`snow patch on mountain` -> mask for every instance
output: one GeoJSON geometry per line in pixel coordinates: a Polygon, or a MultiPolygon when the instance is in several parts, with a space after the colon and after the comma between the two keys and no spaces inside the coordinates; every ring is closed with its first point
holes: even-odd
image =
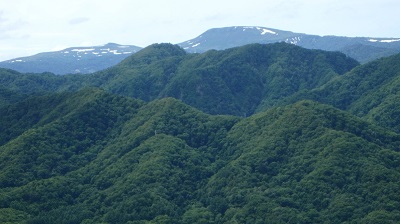
{"type": "Polygon", "coordinates": [[[390,43],[400,41],[400,39],[388,39],[382,40],[372,39],[367,40],[370,42],[375,42],[386,43],[390,43]]]}
{"type": "Polygon", "coordinates": [[[110,43],[98,46],[76,47],[72,47],[57,51],[45,52],[26,57],[17,58],[1,62],[0,65],[5,68],[9,68],[21,72],[31,72],[35,73],[46,72],[52,72],[60,75],[80,72],[85,73],[90,73],[115,65],[128,56],[140,50],[142,48],[131,45],[120,45],[113,43],[110,43]]]}
{"type": "Polygon", "coordinates": [[[117,51],[119,50],[109,50],[109,52],[114,54],[116,55],[123,54],[117,51]]]}
{"type": "MultiPolygon", "coordinates": [[[[255,29],[259,30],[261,35],[270,34],[277,35],[279,34],[275,32],[266,28],[262,27],[258,27],[246,26],[247,27],[242,27],[244,32],[245,31],[248,29],[255,29]]],[[[236,26],[235,29],[237,28],[236,26]]]]}
{"type": "Polygon", "coordinates": [[[198,43],[191,46],[193,47],[191,48],[199,46],[201,43],[198,43]]]}
{"type": "Polygon", "coordinates": [[[110,44],[104,46],[85,48],[72,48],[66,49],[59,52],[61,53],[65,56],[69,55],[74,57],[74,58],[78,57],[78,61],[82,56],[83,55],[91,55],[99,57],[101,57],[106,54],[120,55],[122,54],[126,55],[131,54],[136,52],[137,51],[132,51],[131,46],[122,45],[114,46],[110,46],[110,44]]]}
{"type": "Polygon", "coordinates": [[[22,62],[25,62],[23,60],[17,59],[18,60],[13,60],[8,63],[22,62]]]}
{"type": "Polygon", "coordinates": [[[276,35],[279,35],[275,32],[264,28],[256,27],[258,30],[262,31],[261,34],[262,35],[264,35],[268,33],[276,35]]]}
{"type": "Polygon", "coordinates": [[[301,38],[299,37],[295,37],[291,38],[289,40],[289,38],[284,41],[287,43],[288,43],[296,45],[301,41],[301,38]]]}

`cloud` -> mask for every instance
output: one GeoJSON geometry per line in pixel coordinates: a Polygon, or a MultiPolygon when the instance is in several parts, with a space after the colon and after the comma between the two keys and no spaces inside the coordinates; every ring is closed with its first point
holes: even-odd
{"type": "Polygon", "coordinates": [[[79,18],[74,18],[70,20],[69,19],[69,24],[72,25],[77,25],[83,23],[84,23],[90,20],[90,18],[86,17],[77,17],[79,18]]]}

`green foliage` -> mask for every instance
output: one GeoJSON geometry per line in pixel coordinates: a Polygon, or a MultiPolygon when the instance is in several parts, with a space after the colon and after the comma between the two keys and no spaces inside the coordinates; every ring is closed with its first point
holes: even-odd
{"type": "Polygon", "coordinates": [[[0,223],[7,224],[14,224],[25,223],[25,221],[29,219],[29,215],[27,213],[10,208],[0,208],[0,223]]]}
{"type": "Polygon", "coordinates": [[[118,66],[87,76],[66,76],[62,80],[51,74],[22,74],[8,70],[1,70],[2,95],[4,104],[0,109],[0,222],[7,223],[309,223],[395,223],[400,221],[400,167],[398,107],[398,55],[360,66],[345,74],[356,63],[340,54],[306,50],[286,44],[264,45],[250,45],[239,48],[189,55],[174,45],[162,44],[152,46],[126,60],[118,66]],[[202,112],[237,114],[241,117],[208,114],[202,112]],[[150,102],[130,98],[126,96],[136,96],[150,102]],[[104,89],[88,88],[84,86],[100,86],[104,89]],[[306,98],[317,100],[299,100],[306,98]]]}
{"type": "Polygon", "coordinates": [[[176,74],[166,88],[164,95],[172,96],[179,99],[188,104],[212,114],[231,114],[241,116],[251,115],[254,111],[269,108],[298,91],[305,89],[311,89],[322,85],[334,77],[342,74],[358,64],[354,61],[341,54],[306,50],[289,44],[279,43],[281,44],[264,45],[256,44],[220,51],[210,51],[200,55],[191,57],[183,61],[176,74]]]}
{"type": "Polygon", "coordinates": [[[1,187],[18,186],[32,180],[46,178],[56,175],[65,174],[83,165],[94,158],[101,144],[113,136],[114,129],[118,128],[124,120],[126,113],[131,113],[139,106],[140,102],[117,97],[95,89],[87,89],[75,94],[63,94],[52,97],[42,97],[30,99],[20,105],[5,111],[4,121],[6,125],[5,134],[6,140],[0,148],[0,166],[4,171],[0,173],[1,187]]]}
{"type": "MultiPolygon", "coordinates": [[[[33,216],[28,223],[96,223],[100,222],[113,223],[142,222],[149,221],[156,222],[175,223],[184,212],[186,207],[196,196],[196,191],[214,171],[215,156],[230,128],[239,120],[235,117],[225,116],[210,116],[186,105],[175,99],[169,98],[152,102],[146,105],[141,102],[108,94],[96,89],[88,89],[75,93],[32,98],[28,102],[46,102],[52,105],[32,107],[31,110],[43,115],[32,125],[25,125],[26,131],[0,147],[1,169],[0,176],[1,180],[0,203],[2,207],[24,211],[33,216]]],[[[30,119],[21,119],[23,124],[30,119]]],[[[14,114],[13,109],[8,114],[14,114]]]]}
{"type": "Polygon", "coordinates": [[[2,187],[0,191],[0,205],[3,211],[13,211],[1,217],[6,222],[18,221],[31,223],[266,223],[355,222],[381,220],[399,220],[397,214],[400,201],[398,196],[400,171],[398,167],[400,159],[398,148],[400,136],[337,109],[310,101],[303,101],[296,104],[277,108],[241,120],[235,117],[207,115],[172,98],[153,101],[146,104],[93,89],[87,89],[74,94],[60,94],[29,99],[36,100],[53,99],[52,111],[45,108],[43,117],[21,135],[11,140],[0,148],[2,187]]]}
{"type": "Polygon", "coordinates": [[[0,87],[5,88],[19,94],[40,94],[44,92],[64,91],[69,90],[76,90],[81,87],[81,81],[83,76],[78,75],[74,75],[58,76],[54,74],[50,73],[30,74],[29,73],[25,74],[19,73],[15,71],[3,69],[0,69],[0,87]]]}
{"type": "MultiPolygon", "coordinates": [[[[395,190],[400,186],[396,177],[400,171],[397,166],[400,156],[398,149],[399,136],[392,134],[395,138],[388,142],[376,141],[375,134],[385,137],[388,133],[348,114],[333,108],[306,101],[285,107],[275,109],[255,115],[236,124],[229,133],[224,157],[229,158],[227,165],[210,178],[206,188],[203,188],[201,202],[216,213],[224,223],[312,223],[331,222],[335,223],[358,222],[369,214],[383,207],[391,211],[400,204],[395,190]],[[395,160],[397,165],[387,163],[387,153],[395,160]],[[384,195],[378,192],[386,188],[384,195]],[[371,129],[370,133],[359,132],[371,129]]],[[[396,219],[395,213],[391,213],[389,219],[396,219]]]]}
{"type": "Polygon", "coordinates": [[[342,76],[334,78],[325,85],[310,91],[305,91],[295,94],[289,102],[294,102],[300,99],[310,99],[335,106],[341,109],[347,110],[360,117],[364,117],[369,120],[383,126],[398,132],[400,129],[400,116],[397,115],[398,111],[398,101],[400,85],[400,54],[389,57],[380,59],[358,67],[346,74],[342,76]]]}
{"type": "Polygon", "coordinates": [[[37,216],[31,219],[26,223],[31,224],[51,224],[55,223],[66,224],[70,224],[81,223],[88,219],[93,217],[93,212],[89,211],[86,207],[80,205],[78,206],[74,206],[62,207],[46,212],[41,213],[37,216]]]}
{"type": "Polygon", "coordinates": [[[181,100],[187,104],[211,114],[227,114],[247,117],[257,111],[270,108],[298,91],[311,89],[323,85],[335,76],[341,75],[359,64],[355,61],[338,52],[327,52],[315,50],[307,50],[293,45],[281,43],[267,45],[253,44],[221,51],[210,51],[203,54],[188,54],[178,46],[170,44],[154,44],[127,58],[118,65],[99,72],[87,75],[75,75],[57,76],[53,74],[20,74],[8,70],[0,79],[0,85],[22,93],[35,93],[61,91],[71,91],[90,86],[98,87],[116,94],[137,98],[147,101],[167,97],[173,97],[181,100]]]}
{"type": "Polygon", "coordinates": [[[66,94],[61,94],[57,95],[49,95],[38,97],[30,97],[26,99],[20,99],[18,103],[7,106],[0,110],[0,117],[1,125],[0,130],[1,138],[0,145],[4,144],[8,141],[20,135],[25,131],[33,127],[42,120],[44,116],[48,116],[49,113],[54,110],[54,105],[60,103],[65,98],[66,94]]]}
{"type": "Polygon", "coordinates": [[[26,96],[17,92],[13,91],[10,90],[4,87],[0,87],[0,108],[3,107],[9,106],[11,104],[17,102],[21,100],[26,96]]]}

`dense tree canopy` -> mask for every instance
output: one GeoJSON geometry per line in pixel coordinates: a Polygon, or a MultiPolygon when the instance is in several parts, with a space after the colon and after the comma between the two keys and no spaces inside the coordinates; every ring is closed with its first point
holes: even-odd
{"type": "Polygon", "coordinates": [[[0,223],[249,223],[396,223],[400,221],[400,135],[398,97],[399,64],[398,55],[361,65],[339,53],[308,50],[286,44],[252,45],[221,51],[211,51],[201,54],[187,54],[175,45],[157,44],[145,49],[112,68],[88,75],[21,74],[10,70],[0,70],[0,223]]]}
{"type": "Polygon", "coordinates": [[[248,116],[258,111],[270,108],[299,91],[312,89],[321,86],[333,78],[341,75],[358,65],[357,61],[337,52],[328,52],[317,50],[308,50],[289,44],[279,43],[270,45],[254,44],[222,51],[210,51],[203,54],[188,54],[182,49],[175,45],[167,44],[154,44],[129,57],[114,67],[95,73],[87,75],[70,75],[58,76],[50,73],[42,74],[21,74],[9,71],[1,71],[0,87],[29,94],[47,92],[74,91],[88,86],[101,88],[115,94],[137,98],[147,101],[167,97],[174,97],[205,112],[213,114],[227,114],[239,116],[248,116]]]}

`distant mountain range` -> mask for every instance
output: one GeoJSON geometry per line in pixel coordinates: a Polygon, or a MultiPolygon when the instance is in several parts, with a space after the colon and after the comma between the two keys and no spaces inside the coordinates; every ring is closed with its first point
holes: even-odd
{"type": "MultiPolygon", "coordinates": [[[[389,56],[400,52],[400,38],[380,38],[358,37],[322,36],[305,34],[269,28],[252,26],[233,26],[235,27],[216,28],[208,30],[196,38],[177,44],[188,52],[193,53],[201,53],[212,49],[219,50],[246,45],[252,43],[259,43],[263,44],[270,43],[284,42],[300,46],[309,49],[318,49],[330,51],[339,51],[355,59],[361,63],[365,63],[385,56],[389,56]]],[[[121,45],[110,43],[103,46],[79,47],[72,47],[60,51],[41,53],[32,56],[19,58],[0,62],[0,67],[12,69],[21,72],[33,73],[50,72],[61,75],[75,73],[92,73],[115,65],[128,56],[142,49],[141,47],[130,45],[121,45]]]]}
{"type": "Polygon", "coordinates": [[[217,28],[209,30],[195,38],[179,44],[183,48],[187,51],[200,53],[212,49],[221,50],[233,47],[240,46],[252,43],[260,43],[264,44],[269,43],[284,42],[294,44],[309,49],[318,49],[330,51],[339,51],[363,63],[385,56],[393,55],[400,52],[400,38],[380,38],[358,37],[324,36],[312,35],[261,27],[247,26],[236,26],[234,27],[217,28]]]}
{"type": "Polygon", "coordinates": [[[77,47],[73,47],[58,51],[41,53],[31,56],[18,58],[0,62],[0,67],[12,69],[20,72],[31,73],[51,72],[57,74],[91,73],[100,70],[110,67],[117,64],[128,56],[133,54],[140,50],[141,47],[130,45],[121,45],[113,43],[109,43],[102,46],[77,47]]]}

